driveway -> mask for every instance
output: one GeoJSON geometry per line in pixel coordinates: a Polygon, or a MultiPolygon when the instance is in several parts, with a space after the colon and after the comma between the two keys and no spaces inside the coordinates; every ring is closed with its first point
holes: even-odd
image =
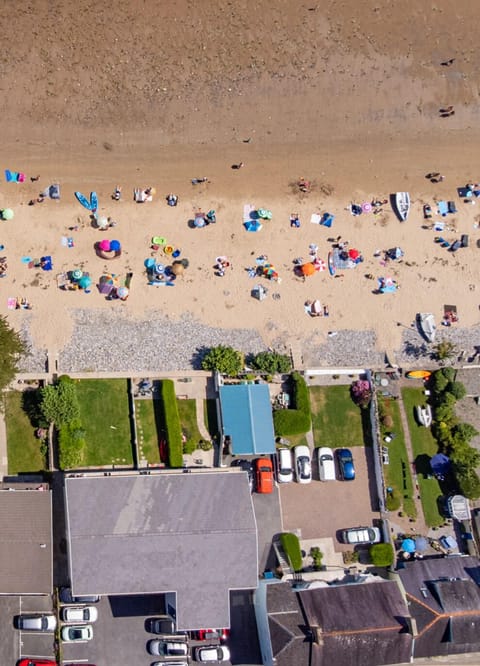
{"type": "Polygon", "coordinates": [[[294,482],[280,485],[280,494],[284,531],[291,531],[300,529],[302,539],[311,539],[321,537],[333,537],[336,551],[351,550],[351,547],[341,544],[338,540],[338,532],[346,528],[372,524],[372,520],[380,518],[378,513],[373,470],[373,455],[370,447],[353,447],[352,451],[355,463],[356,477],[354,481],[344,482],[339,480],[330,482],[319,482],[318,477],[318,468],[316,451],[313,460],[314,480],[306,486],[294,482]]]}
{"type": "Polygon", "coordinates": [[[278,487],[274,487],[273,494],[266,494],[252,493],[255,516],[257,524],[258,544],[258,565],[260,574],[271,567],[273,561],[271,557],[272,545],[273,538],[282,531],[282,523],[279,500],[279,494],[278,487]]]}
{"type": "Polygon", "coordinates": [[[27,632],[14,629],[13,620],[15,615],[33,613],[52,612],[52,602],[50,597],[42,596],[23,597],[10,596],[0,597],[0,623],[2,627],[2,640],[0,644],[0,664],[15,664],[21,657],[28,657],[54,659],[54,633],[27,632]]]}

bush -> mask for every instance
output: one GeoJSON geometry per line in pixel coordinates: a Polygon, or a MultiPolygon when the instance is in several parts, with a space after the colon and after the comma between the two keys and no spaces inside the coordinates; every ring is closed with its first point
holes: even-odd
{"type": "Polygon", "coordinates": [[[386,506],[387,510],[391,512],[395,511],[399,509],[402,503],[402,499],[400,493],[394,488],[391,492],[387,493],[386,502],[386,506]]]}
{"type": "Polygon", "coordinates": [[[463,383],[459,382],[449,382],[446,391],[455,397],[456,401],[463,399],[466,395],[467,391],[463,383]]]}
{"type": "Polygon", "coordinates": [[[292,395],[292,401],[293,409],[280,410],[276,410],[273,415],[275,434],[278,436],[284,435],[286,436],[307,433],[311,426],[311,409],[308,388],[303,377],[295,371],[292,375],[293,388],[292,395]]]}
{"type": "Polygon", "coordinates": [[[322,566],[323,554],[318,547],[312,547],[310,550],[310,556],[312,557],[314,570],[318,571],[321,570],[322,566]]]}
{"type": "Polygon", "coordinates": [[[468,472],[456,472],[456,478],[459,489],[462,495],[469,499],[474,500],[480,498],[480,480],[477,474],[473,469],[468,472]]]}
{"type": "Polygon", "coordinates": [[[208,370],[217,371],[228,376],[234,377],[240,373],[244,366],[244,357],[242,353],[230,347],[222,345],[211,348],[204,357],[201,364],[203,370],[208,370]]]}
{"type": "Polygon", "coordinates": [[[370,558],[373,565],[379,567],[387,567],[392,565],[394,561],[394,553],[392,545],[389,543],[380,543],[371,545],[369,551],[370,558]]]}
{"type": "Polygon", "coordinates": [[[161,397],[168,449],[168,461],[169,467],[183,467],[183,452],[182,431],[175,392],[174,383],[172,380],[163,380],[161,384],[161,397]]]}
{"type": "Polygon", "coordinates": [[[282,374],[290,372],[292,367],[290,356],[280,354],[276,352],[267,352],[260,352],[253,358],[251,363],[253,367],[262,372],[273,374],[281,373],[282,374]]]}
{"type": "Polygon", "coordinates": [[[291,567],[296,572],[301,571],[303,565],[301,549],[298,537],[292,533],[282,533],[280,536],[280,541],[282,548],[291,567]]]}

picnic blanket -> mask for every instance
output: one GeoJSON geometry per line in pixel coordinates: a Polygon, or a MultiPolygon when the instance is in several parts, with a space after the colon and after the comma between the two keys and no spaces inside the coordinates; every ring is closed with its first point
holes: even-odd
{"type": "Polygon", "coordinates": [[[333,264],[335,268],[341,270],[354,268],[356,266],[356,262],[349,257],[343,259],[342,255],[344,251],[337,248],[333,249],[333,264]]]}
{"type": "Polygon", "coordinates": [[[7,182],[16,182],[21,183],[25,181],[25,175],[24,173],[12,171],[6,168],[5,173],[5,178],[7,182]]]}
{"type": "Polygon", "coordinates": [[[438,203],[437,201],[438,214],[445,216],[447,215],[449,211],[447,202],[443,201],[439,201],[438,203]]]}

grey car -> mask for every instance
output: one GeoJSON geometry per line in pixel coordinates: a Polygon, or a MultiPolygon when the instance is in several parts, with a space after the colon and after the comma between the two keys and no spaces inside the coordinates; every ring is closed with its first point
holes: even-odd
{"type": "Polygon", "coordinates": [[[152,618],[146,619],[146,626],[147,630],[151,633],[158,634],[168,634],[170,635],[175,633],[175,624],[173,620],[170,616],[163,616],[165,617],[152,618]]]}
{"type": "Polygon", "coordinates": [[[56,629],[57,622],[56,617],[52,614],[25,614],[16,616],[14,620],[14,624],[17,629],[25,631],[52,632],[56,629]]]}
{"type": "Polygon", "coordinates": [[[155,639],[149,641],[147,646],[148,652],[152,655],[157,656],[180,657],[186,657],[188,654],[188,646],[186,642],[167,641],[155,639]]]}

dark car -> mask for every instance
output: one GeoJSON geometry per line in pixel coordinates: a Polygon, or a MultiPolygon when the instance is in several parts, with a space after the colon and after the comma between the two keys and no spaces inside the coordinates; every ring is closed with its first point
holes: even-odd
{"type": "Polygon", "coordinates": [[[158,634],[168,634],[170,635],[175,633],[175,624],[173,620],[170,616],[165,616],[161,617],[155,618],[150,618],[146,620],[146,626],[147,630],[151,633],[158,634]]]}
{"type": "Polygon", "coordinates": [[[232,467],[238,467],[247,473],[248,480],[249,486],[251,491],[253,491],[254,481],[254,471],[252,462],[245,459],[235,459],[231,464],[232,467]]]}
{"type": "Polygon", "coordinates": [[[350,481],[355,479],[355,470],[353,458],[352,454],[350,450],[345,448],[341,448],[336,451],[340,474],[340,477],[345,481],[350,481]]]}

